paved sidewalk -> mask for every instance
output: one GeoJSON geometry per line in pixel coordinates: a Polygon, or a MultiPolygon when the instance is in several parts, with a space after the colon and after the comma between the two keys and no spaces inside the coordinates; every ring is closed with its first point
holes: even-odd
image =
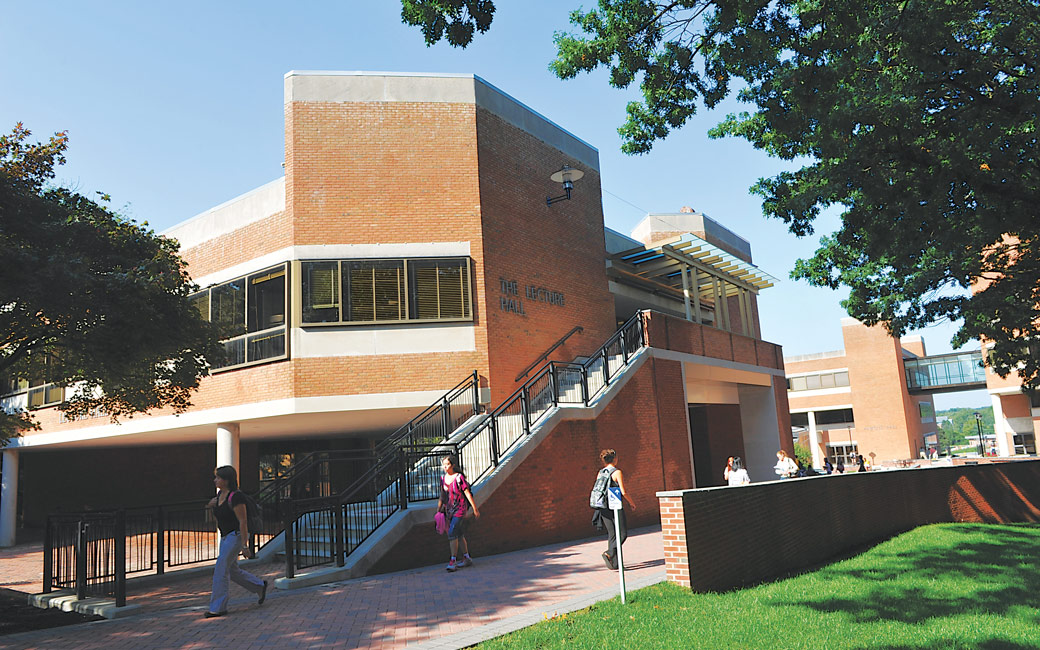
{"type": "MultiPolygon", "coordinates": [[[[266,605],[257,607],[254,597],[233,585],[231,611],[225,618],[203,619],[209,588],[206,575],[152,585],[149,595],[130,593],[128,602],[145,605],[147,613],[134,617],[0,637],[0,648],[207,648],[219,646],[242,648],[427,648],[460,648],[617,595],[618,575],[604,567],[600,554],[605,547],[605,540],[599,538],[477,558],[475,566],[448,575],[441,565],[290,591],[270,590],[266,605]]],[[[664,563],[660,528],[634,530],[624,548],[630,590],[664,580],[664,563]]]]}

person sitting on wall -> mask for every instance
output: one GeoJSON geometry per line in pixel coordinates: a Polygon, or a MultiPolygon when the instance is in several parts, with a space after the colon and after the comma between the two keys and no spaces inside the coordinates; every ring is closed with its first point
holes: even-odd
{"type": "Polygon", "coordinates": [[[863,454],[858,454],[857,457],[858,468],[857,469],[858,472],[866,472],[867,470],[865,466],[865,460],[863,454]]]}
{"type": "Polygon", "coordinates": [[[834,472],[834,467],[829,458],[825,457],[824,459],[823,466],[824,472],[829,475],[834,472]]]}
{"type": "Polygon", "coordinates": [[[797,464],[794,459],[788,456],[787,452],[781,449],[777,453],[777,463],[774,467],[775,472],[782,479],[797,477],[799,469],[797,464]]]}
{"type": "Polygon", "coordinates": [[[838,474],[843,474],[845,471],[845,467],[843,457],[837,457],[837,462],[835,468],[838,474]]]}

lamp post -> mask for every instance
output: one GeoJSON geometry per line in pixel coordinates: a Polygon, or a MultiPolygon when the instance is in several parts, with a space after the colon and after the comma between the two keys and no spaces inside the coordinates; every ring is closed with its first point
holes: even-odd
{"type": "Polygon", "coordinates": [[[983,440],[983,436],[981,422],[981,416],[977,411],[974,414],[976,420],[979,442],[979,451],[981,457],[985,457],[983,440]]]}

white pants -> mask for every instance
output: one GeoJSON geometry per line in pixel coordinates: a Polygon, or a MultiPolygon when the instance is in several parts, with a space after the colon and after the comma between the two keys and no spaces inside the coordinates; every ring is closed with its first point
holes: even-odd
{"type": "Polygon", "coordinates": [[[242,548],[240,534],[236,531],[221,538],[219,548],[219,554],[214,570],[212,592],[209,611],[215,613],[224,613],[228,608],[230,584],[232,580],[237,584],[258,595],[263,591],[263,580],[241,569],[238,565],[238,556],[242,548]]]}

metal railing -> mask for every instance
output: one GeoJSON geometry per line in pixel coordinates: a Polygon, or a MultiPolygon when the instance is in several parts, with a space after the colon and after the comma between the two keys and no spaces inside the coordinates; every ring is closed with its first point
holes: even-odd
{"type": "Polygon", "coordinates": [[[287,501],[284,506],[286,541],[286,578],[294,578],[296,570],[324,564],[345,565],[346,558],[396,512],[407,508],[409,502],[437,499],[440,493],[440,458],[453,453],[472,484],[477,482],[500,465],[504,458],[559,404],[589,405],[600,396],[629,364],[636,353],[647,345],[643,312],[638,312],[627,322],[595,353],[583,363],[548,362],[479,424],[457,440],[450,440],[451,430],[437,442],[428,438],[422,443],[399,442],[374,458],[372,467],[348,489],[333,497],[287,501]]]}
{"type": "MultiPolygon", "coordinates": [[[[47,519],[44,548],[43,590],[46,594],[55,589],[75,589],[79,599],[89,596],[115,596],[118,606],[125,605],[125,576],[149,571],[162,575],[167,569],[216,560],[219,550],[219,536],[207,500],[134,508],[51,514],[47,519]]],[[[285,521],[314,520],[306,508],[352,489],[367,500],[374,500],[380,491],[371,487],[367,493],[354,487],[381,466],[368,449],[310,452],[253,496],[261,507],[262,529],[250,532],[249,546],[255,550],[267,545],[282,533],[285,521]],[[292,502],[298,515],[287,520],[285,503],[292,502]]],[[[478,373],[473,373],[378,445],[384,456],[394,457],[398,446],[443,439],[480,410],[478,373]]],[[[372,515],[361,512],[360,506],[343,505],[343,516],[353,527],[343,543],[351,551],[360,542],[354,533],[366,527],[372,515]]],[[[309,544],[321,546],[315,542],[295,542],[300,553],[307,553],[309,544]]],[[[287,548],[293,537],[287,532],[287,548]]]]}

